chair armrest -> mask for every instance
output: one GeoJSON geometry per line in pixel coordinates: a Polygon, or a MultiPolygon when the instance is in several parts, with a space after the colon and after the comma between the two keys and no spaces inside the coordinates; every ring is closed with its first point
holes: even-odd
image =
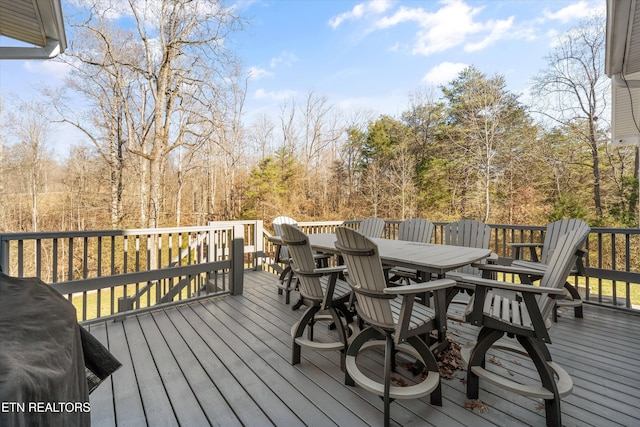
{"type": "Polygon", "coordinates": [[[510,266],[514,268],[518,268],[526,270],[536,271],[543,275],[548,265],[538,262],[531,261],[525,260],[514,260],[510,266]]]}
{"type": "Polygon", "coordinates": [[[518,265],[511,265],[485,264],[481,264],[473,263],[472,266],[484,271],[499,272],[510,274],[525,275],[539,276],[544,274],[545,269],[546,265],[541,265],[542,268],[535,268],[526,266],[518,265]]]}
{"type": "Polygon", "coordinates": [[[471,275],[461,275],[458,279],[459,282],[463,284],[471,284],[476,286],[482,286],[490,288],[496,288],[524,293],[541,294],[548,294],[552,296],[564,294],[564,288],[552,288],[522,284],[517,284],[487,279],[471,275]]]}
{"type": "Polygon", "coordinates": [[[456,281],[451,279],[440,279],[436,280],[408,285],[384,288],[383,292],[387,294],[401,295],[410,294],[418,294],[420,293],[436,291],[453,287],[456,285],[456,281]]]}
{"type": "Polygon", "coordinates": [[[324,275],[326,275],[345,272],[347,269],[345,265],[341,265],[339,266],[326,267],[318,268],[314,269],[314,273],[320,273],[324,275]]]}
{"type": "Polygon", "coordinates": [[[521,249],[525,249],[528,248],[533,261],[539,261],[537,253],[536,248],[540,248],[544,246],[544,243],[530,242],[521,242],[517,243],[513,242],[508,245],[514,249],[514,259],[520,259],[521,253],[521,249]]]}
{"type": "Polygon", "coordinates": [[[543,243],[533,242],[511,242],[513,243],[508,243],[508,245],[514,248],[534,248],[543,247],[543,243]]]}
{"type": "Polygon", "coordinates": [[[268,236],[268,241],[270,241],[270,242],[278,245],[282,245],[283,244],[281,236],[271,235],[272,236],[268,236]]]}
{"type": "Polygon", "coordinates": [[[492,251],[490,255],[486,258],[484,259],[488,262],[487,263],[493,264],[491,263],[496,263],[499,259],[499,255],[496,253],[492,251]]]}
{"type": "MultiPolygon", "coordinates": [[[[525,270],[522,274],[539,275],[543,275],[548,265],[538,262],[522,260],[514,260],[510,267],[520,268],[525,270]],[[530,273],[527,273],[526,270],[531,271],[530,273]]],[[[589,252],[583,249],[577,249],[576,254],[577,258],[575,267],[570,274],[577,274],[582,276],[586,276],[585,268],[583,259],[587,257],[588,253],[589,252]]],[[[476,266],[479,268],[484,268],[484,264],[483,266],[476,266]]]]}

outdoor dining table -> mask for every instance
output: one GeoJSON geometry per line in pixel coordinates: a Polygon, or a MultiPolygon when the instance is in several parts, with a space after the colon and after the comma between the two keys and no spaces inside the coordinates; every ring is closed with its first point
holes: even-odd
{"type": "MultiPolygon", "coordinates": [[[[380,257],[382,265],[414,269],[422,273],[424,277],[434,276],[438,278],[444,278],[446,273],[459,268],[482,260],[489,257],[493,252],[488,249],[439,244],[424,243],[381,238],[372,238],[378,247],[380,257]]],[[[336,235],[332,233],[320,233],[316,234],[308,234],[309,242],[312,248],[317,251],[339,255],[339,250],[335,248],[336,235]]],[[[436,302],[434,308],[441,319],[441,326],[438,331],[437,345],[432,348],[441,349],[446,346],[446,318],[447,302],[452,298],[448,296],[445,300],[436,302]]],[[[282,240],[278,235],[269,239],[274,243],[282,245],[282,240]]],[[[450,293],[457,293],[459,289],[451,288],[450,293]]]]}
{"type": "MultiPolygon", "coordinates": [[[[447,272],[477,262],[490,256],[492,252],[488,249],[475,248],[449,245],[414,242],[382,238],[372,238],[371,240],[377,244],[381,260],[384,265],[416,269],[421,272],[433,274],[438,278],[443,278],[447,272]]],[[[332,233],[308,234],[310,244],[313,249],[318,251],[339,254],[339,252],[335,247],[336,236],[332,233]]]]}

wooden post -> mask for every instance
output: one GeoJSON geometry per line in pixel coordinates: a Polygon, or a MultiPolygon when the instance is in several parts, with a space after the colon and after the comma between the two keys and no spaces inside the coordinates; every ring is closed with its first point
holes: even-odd
{"type": "Polygon", "coordinates": [[[262,269],[262,263],[265,256],[264,249],[264,226],[262,220],[258,220],[255,224],[254,231],[254,249],[255,247],[254,256],[254,270],[258,271],[262,269]]]}
{"type": "Polygon", "coordinates": [[[244,254],[244,227],[241,223],[240,225],[234,225],[233,229],[234,229],[233,238],[231,246],[231,264],[230,275],[231,295],[241,295],[243,291],[244,254]]]}
{"type": "Polygon", "coordinates": [[[123,296],[125,297],[119,297],[118,300],[118,313],[124,313],[122,312],[133,310],[133,302],[132,298],[128,296],[123,296]]]}

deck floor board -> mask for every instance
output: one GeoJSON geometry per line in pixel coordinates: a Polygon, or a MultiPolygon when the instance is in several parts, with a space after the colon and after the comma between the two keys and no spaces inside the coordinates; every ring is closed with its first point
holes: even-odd
{"type": "MultiPolygon", "coordinates": [[[[264,272],[246,272],[243,295],[199,300],[163,308],[115,322],[92,323],[88,328],[124,365],[91,394],[92,422],[94,426],[160,425],[279,426],[351,426],[382,425],[382,401],[359,387],[345,387],[338,353],[303,350],[301,364],[291,366],[291,325],[302,315],[302,310],[294,311],[276,291],[277,276],[264,272]]],[[[554,324],[550,332],[553,343],[550,347],[554,360],[565,368],[574,380],[574,392],[562,400],[563,423],[567,426],[623,426],[640,425],[640,349],[640,316],[589,305],[584,307],[585,319],[575,319],[571,309],[563,309],[558,323],[554,324]]],[[[393,425],[446,426],[544,426],[545,422],[541,400],[515,395],[481,382],[480,399],[489,408],[485,413],[466,408],[465,371],[456,371],[453,379],[442,379],[443,407],[429,405],[429,397],[392,402],[391,416],[393,425]]],[[[510,378],[530,382],[538,378],[533,365],[523,356],[491,350],[497,359],[488,359],[487,368],[510,378]]],[[[475,338],[478,328],[450,320],[449,336],[461,345],[475,338]]],[[[382,355],[372,350],[361,359],[362,369],[373,373],[381,370],[382,355]]],[[[332,335],[323,324],[318,324],[317,336],[327,339],[332,335]]]]}

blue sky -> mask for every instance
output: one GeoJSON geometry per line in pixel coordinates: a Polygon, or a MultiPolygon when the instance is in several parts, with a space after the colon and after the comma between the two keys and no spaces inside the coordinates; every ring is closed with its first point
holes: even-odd
{"type": "MultiPolygon", "coordinates": [[[[423,87],[436,86],[449,82],[466,66],[473,65],[485,74],[503,74],[511,91],[526,95],[532,77],[546,66],[544,56],[550,52],[558,36],[598,10],[604,14],[605,0],[452,0],[448,1],[416,0],[388,0],[360,1],[334,0],[240,0],[238,7],[250,22],[245,31],[232,37],[238,54],[251,74],[245,109],[249,121],[255,114],[263,112],[276,117],[282,104],[294,97],[300,104],[310,91],[328,98],[329,103],[346,112],[359,109],[369,109],[379,114],[397,115],[407,108],[409,93],[423,87]]],[[[59,85],[66,72],[65,66],[52,61],[0,61],[0,93],[4,99],[18,95],[27,99],[38,85],[59,85]]]]}
{"type": "Polygon", "coordinates": [[[526,94],[532,76],[545,67],[545,56],[550,52],[557,37],[582,19],[598,10],[604,14],[605,0],[587,1],[543,0],[389,1],[281,1],[253,1],[245,10],[245,14],[253,18],[249,32],[238,39],[240,50],[253,76],[249,86],[248,109],[270,112],[281,100],[293,95],[302,99],[309,90],[328,97],[331,103],[347,110],[357,107],[371,108],[382,114],[397,114],[406,109],[410,92],[422,87],[436,86],[450,82],[465,66],[474,65],[482,72],[491,75],[498,73],[505,76],[510,91],[526,94]]]}

